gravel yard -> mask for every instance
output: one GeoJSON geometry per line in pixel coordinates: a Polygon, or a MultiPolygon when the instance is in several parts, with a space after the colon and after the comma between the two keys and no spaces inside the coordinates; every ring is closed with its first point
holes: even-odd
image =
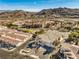
{"type": "Polygon", "coordinates": [[[69,32],[60,32],[55,30],[51,31],[53,30],[49,30],[44,34],[38,36],[44,41],[49,42],[53,42],[54,40],[60,38],[58,37],[63,37],[65,40],[68,36],[69,32]]]}

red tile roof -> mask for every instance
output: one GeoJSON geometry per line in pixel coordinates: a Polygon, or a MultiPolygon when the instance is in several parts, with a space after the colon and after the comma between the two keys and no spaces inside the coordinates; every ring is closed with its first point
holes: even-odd
{"type": "Polygon", "coordinates": [[[5,30],[0,30],[0,40],[2,40],[6,42],[8,42],[12,44],[16,45],[21,42],[24,42],[24,40],[28,39],[30,35],[27,33],[20,32],[12,29],[3,29],[5,30]]]}

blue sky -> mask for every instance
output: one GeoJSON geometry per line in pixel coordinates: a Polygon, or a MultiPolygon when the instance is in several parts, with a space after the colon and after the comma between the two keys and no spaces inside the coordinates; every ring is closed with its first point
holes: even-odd
{"type": "Polygon", "coordinates": [[[20,10],[33,11],[39,11],[43,9],[53,8],[62,7],[75,8],[79,8],[79,0],[0,0],[0,10],[16,10],[16,9],[18,10],[22,9],[20,10]]]}

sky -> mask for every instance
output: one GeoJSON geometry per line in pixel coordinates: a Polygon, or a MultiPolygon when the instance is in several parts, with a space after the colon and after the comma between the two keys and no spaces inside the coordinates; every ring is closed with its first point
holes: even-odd
{"type": "Polygon", "coordinates": [[[0,0],[0,10],[20,10],[33,11],[39,11],[43,9],[56,8],[61,7],[74,8],[79,8],[79,0],[0,0]]]}

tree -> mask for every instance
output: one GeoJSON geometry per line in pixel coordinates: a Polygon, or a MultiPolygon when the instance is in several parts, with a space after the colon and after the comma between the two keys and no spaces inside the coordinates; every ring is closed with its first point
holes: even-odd
{"type": "Polygon", "coordinates": [[[59,40],[55,40],[53,43],[54,46],[59,46],[60,45],[60,41],[59,40]]]}
{"type": "Polygon", "coordinates": [[[73,41],[71,42],[75,42],[76,45],[78,45],[79,39],[79,32],[71,32],[68,37],[67,41],[69,42],[73,41]]]}
{"type": "Polygon", "coordinates": [[[32,38],[36,38],[37,37],[37,33],[35,32],[32,37],[32,38]]]}

